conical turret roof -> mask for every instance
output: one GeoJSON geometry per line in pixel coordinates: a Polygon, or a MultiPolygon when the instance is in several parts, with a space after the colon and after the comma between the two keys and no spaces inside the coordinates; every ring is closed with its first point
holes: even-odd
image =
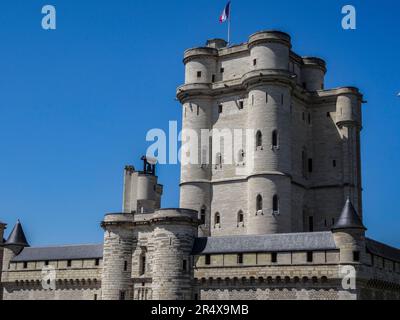
{"type": "Polygon", "coordinates": [[[366,230],[366,227],[364,226],[360,217],[357,213],[353,205],[350,200],[351,199],[348,199],[338,220],[334,226],[333,225],[332,230],[343,229],[361,229],[366,230]]]}
{"type": "Polygon", "coordinates": [[[5,241],[5,246],[14,246],[25,247],[29,247],[29,245],[27,241],[21,224],[19,220],[18,220],[16,224],[10,234],[6,242],[5,241]]]}

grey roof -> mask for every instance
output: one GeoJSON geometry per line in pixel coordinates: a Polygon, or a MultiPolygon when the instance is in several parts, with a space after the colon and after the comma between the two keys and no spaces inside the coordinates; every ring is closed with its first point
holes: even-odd
{"type": "Polygon", "coordinates": [[[332,230],[345,229],[361,229],[366,230],[366,229],[362,222],[360,217],[357,213],[353,205],[350,200],[349,198],[346,202],[342,212],[339,218],[336,223],[332,228],[332,230]]]}
{"type": "Polygon", "coordinates": [[[16,224],[10,234],[6,242],[5,243],[6,246],[28,247],[29,245],[27,241],[21,224],[19,220],[18,220],[16,224]]]}
{"type": "Polygon", "coordinates": [[[366,238],[366,246],[368,251],[373,254],[382,257],[384,257],[391,260],[398,261],[400,262],[400,249],[398,249],[394,248],[374,240],[366,238]]]}
{"type": "Polygon", "coordinates": [[[72,245],[68,246],[46,247],[38,247],[24,248],[22,252],[14,258],[13,257],[12,262],[33,261],[41,261],[70,260],[74,260],[91,259],[102,258],[103,254],[103,244],[96,244],[94,245],[72,245]]]}
{"type": "Polygon", "coordinates": [[[306,251],[329,250],[337,249],[332,232],[317,232],[313,233],[303,233],[281,234],[254,236],[239,236],[221,237],[197,238],[194,245],[193,252],[194,255],[205,254],[230,253],[244,253],[294,251],[306,251]]]}

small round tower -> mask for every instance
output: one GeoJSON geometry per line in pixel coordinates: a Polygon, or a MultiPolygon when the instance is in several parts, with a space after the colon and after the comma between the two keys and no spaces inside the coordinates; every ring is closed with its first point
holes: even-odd
{"type": "Polygon", "coordinates": [[[133,234],[131,226],[133,221],[133,214],[110,214],[105,217],[101,225],[104,230],[103,266],[102,277],[102,300],[126,300],[131,299],[132,295],[131,288],[131,274],[132,258],[133,234]]]}
{"type": "Polygon", "coordinates": [[[3,256],[3,268],[4,270],[8,269],[9,264],[14,257],[21,253],[24,248],[29,247],[29,244],[27,240],[20,221],[18,220],[16,224],[11,232],[9,236],[3,245],[4,249],[3,256]]]}
{"type": "Polygon", "coordinates": [[[319,58],[313,57],[303,57],[302,59],[303,63],[301,73],[301,79],[303,83],[304,88],[310,91],[316,91],[324,89],[324,80],[326,72],[326,65],[325,61],[319,58]]]}
{"type": "Polygon", "coordinates": [[[193,299],[193,263],[191,255],[195,239],[197,236],[199,222],[196,211],[183,209],[164,209],[156,212],[151,220],[153,228],[153,233],[152,240],[154,244],[154,251],[152,261],[152,300],[189,300],[193,299]]]}
{"type": "Polygon", "coordinates": [[[337,246],[340,250],[340,264],[351,264],[363,262],[365,258],[365,231],[367,230],[363,224],[361,218],[357,213],[349,198],[346,202],[340,217],[336,223],[332,228],[334,239],[337,246]]]}

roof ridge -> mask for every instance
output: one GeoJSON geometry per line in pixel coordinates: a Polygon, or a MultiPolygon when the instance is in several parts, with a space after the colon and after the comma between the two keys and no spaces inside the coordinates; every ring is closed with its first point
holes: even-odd
{"type": "Polygon", "coordinates": [[[99,246],[104,244],[102,243],[93,244],[95,243],[91,244],[80,244],[64,245],[60,245],[42,246],[33,246],[25,249],[41,249],[58,248],[75,247],[92,246],[99,246]]]}

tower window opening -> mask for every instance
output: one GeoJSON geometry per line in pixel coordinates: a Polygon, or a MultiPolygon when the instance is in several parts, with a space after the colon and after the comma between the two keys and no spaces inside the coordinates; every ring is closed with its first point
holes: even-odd
{"type": "Polygon", "coordinates": [[[23,262],[23,268],[26,269],[27,269],[28,265],[28,263],[27,262],[23,262]]]}
{"type": "Polygon", "coordinates": [[[100,260],[99,259],[95,259],[95,266],[99,266],[100,262],[100,260]]]}
{"type": "Polygon", "coordinates": [[[126,294],[125,291],[120,291],[119,300],[124,301],[122,300],[126,300],[125,299],[126,294]]]}
{"type": "Polygon", "coordinates": [[[237,257],[237,263],[239,264],[243,264],[243,254],[238,254],[237,257]]]}
{"type": "Polygon", "coordinates": [[[256,211],[258,212],[263,210],[263,199],[261,195],[258,195],[256,199],[256,211]]]}
{"type": "Polygon", "coordinates": [[[224,73],[225,69],[224,71],[224,68],[220,68],[220,73],[224,73]]]}
{"type": "Polygon", "coordinates": [[[308,113],[308,124],[311,124],[311,115],[312,114],[308,113]]]}
{"type": "Polygon", "coordinates": [[[124,261],[124,271],[127,271],[128,269],[128,261],[124,261]]]}
{"type": "Polygon", "coordinates": [[[215,80],[215,75],[213,73],[212,77],[212,81],[214,84],[215,80]]]}
{"type": "Polygon", "coordinates": [[[257,64],[257,59],[253,59],[253,66],[256,66],[257,64]]]}
{"type": "Polygon", "coordinates": [[[140,274],[143,275],[146,273],[146,254],[142,254],[141,258],[140,269],[141,267],[140,271],[140,274]]]}
{"type": "Polygon", "coordinates": [[[313,252],[307,252],[307,261],[308,263],[312,263],[313,261],[313,252]]]}
{"type": "Polygon", "coordinates": [[[281,105],[284,105],[284,94],[281,94],[281,105]]]}
{"type": "Polygon", "coordinates": [[[211,265],[211,256],[210,255],[206,255],[205,258],[205,265],[211,265]]]}
{"type": "Polygon", "coordinates": [[[308,221],[309,223],[308,222],[309,226],[309,232],[314,232],[314,218],[311,216],[310,216],[308,221]]]}
{"type": "Polygon", "coordinates": [[[244,150],[239,150],[238,157],[238,163],[243,163],[245,159],[245,154],[244,150]]]}
{"type": "Polygon", "coordinates": [[[73,261],[69,260],[67,262],[67,267],[71,267],[72,266],[72,262],[73,261]]]}
{"type": "Polygon", "coordinates": [[[257,150],[258,148],[262,148],[262,135],[261,131],[258,131],[256,135],[256,146],[257,150]]]}
{"type": "Polygon", "coordinates": [[[274,130],[272,134],[272,144],[273,148],[278,148],[279,143],[278,140],[278,134],[277,130],[274,130]]]}
{"type": "Polygon", "coordinates": [[[214,221],[216,226],[220,225],[221,221],[220,214],[217,212],[215,215],[215,221],[214,221]]]}
{"type": "Polygon", "coordinates": [[[332,162],[334,168],[338,167],[337,166],[337,164],[336,160],[333,160],[333,164],[332,162]]]}
{"type": "Polygon", "coordinates": [[[238,216],[238,225],[244,223],[244,215],[242,211],[239,211],[238,216]]]}
{"type": "Polygon", "coordinates": [[[218,167],[222,167],[223,161],[222,153],[217,153],[216,156],[216,163],[217,167],[220,166],[218,167]]]}
{"type": "Polygon", "coordinates": [[[355,262],[359,262],[360,260],[360,252],[358,251],[354,251],[353,254],[353,261],[355,262]]]}
{"type": "Polygon", "coordinates": [[[273,263],[277,263],[277,253],[275,252],[274,251],[271,255],[271,262],[273,263]]]}
{"type": "Polygon", "coordinates": [[[239,108],[240,110],[244,109],[244,102],[243,101],[239,101],[239,108]]]}
{"type": "Polygon", "coordinates": [[[278,214],[279,212],[279,199],[278,195],[274,195],[273,198],[273,212],[274,214],[278,214]]]}
{"type": "Polygon", "coordinates": [[[218,107],[218,113],[221,114],[223,113],[223,106],[221,103],[218,107]]]}
{"type": "Polygon", "coordinates": [[[182,263],[182,269],[185,273],[187,270],[187,261],[185,258],[182,263]]]}
{"type": "Polygon", "coordinates": [[[311,173],[313,172],[313,159],[309,158],[311,159],[308,159],[308,172],[311,173]]]}
{"type": "Polygon", "coordinates": [[[197,73],[197,78],[201,78],[202,74],[201,70],[200,72],[199,70],[197,73]]]}
{"type": "Polygon", "coordinates": [[[200,215],[201,225],[205,225],[206,221],[206,207],[202,207],[200,213],[200,215]]]}

